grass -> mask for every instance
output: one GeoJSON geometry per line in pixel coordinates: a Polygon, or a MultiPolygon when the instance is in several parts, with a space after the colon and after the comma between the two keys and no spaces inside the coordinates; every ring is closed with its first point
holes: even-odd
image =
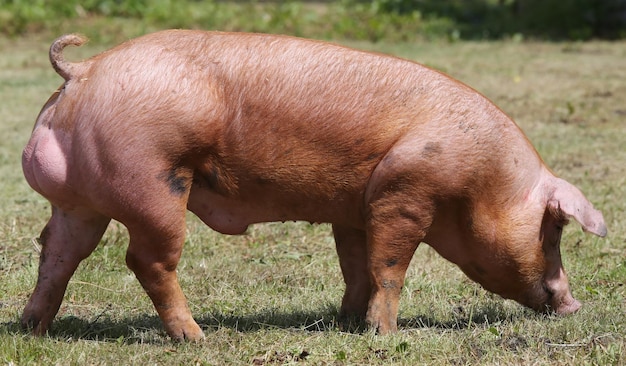
{"type": "MultiPolygon", "coordinates": [[[[226,1],[166,0],[118,0],[114,2],[106,0],[81,1],[77,0],[13,1],[0,0],[0,34],[14,36],[54,29],[60,32],[76,31],[81,28],[88,32],[95,27],[103,32],[92,32],[99,41],[120,41],[127,34],[137,35],[161,28],[183,28],[216,29],[228,31],[247,31],[267,33],[283,33],[301,36],[305,34],[313,38],[337,38],[374,41],[383,40],[404,40],[460,38],[459,27],[452,19],[415,12],[404,14],[385,11],[380,7],[366,2],[348,0],[334,1],[242,1],[230,2],[226,1]]],[[[506,33],[497,35],[504,38],[506,33]]]]}
{"type": "MultiPolygon", "coordinates": [[[[430,0],[411,1],[401,0],[301,0],[276,1],[241,0],[237,1],[193,0],[34,0],[28,1],[0,0],[0,34],[17,35],[49,29],[63,29],[82,21],[90,24],[104,20],[107,24],[111,18],[126,19],[138,28],[189,28],[243,30],[270,33],[285,33],[327,38],[334,37],[373,41],[390,40],[448,39],[457,40],[501,39],[527,37],[558,40],[626,39],[626,23],[621,15],[626,8],[621,0],[603,0],[601,4],[591,1],[561,1],[557,3],[526,0],[522,6],[513,1],[489,0],[446,1],[430,0]]],[[[101,34],[108,38],[116,34],[115,27],[107,26],[108,32],[101,34]]]]}
{"type": "MultiPolygon", "coordinates": [[[[0,198],[0,364],[244,364],[265,365],[288,364],[551,364],[626,365],[626,128],[626,68],[626,43],[526,43],[504,42],[478,43],[350,43],[357,47],[395,54],[431,65],[477,88],[513,116],[555,172],[580,187],[604,214],[610,233],[604,240],[585,235],[575,223],[565,230],[561,250],[574,295],[585,304],[578,314],[562,318],[535,314],[510,301],[491,295],[464,277],[460,271],[424,245],[419,248],[410,267],[400,305],[400,332],[389,337],[345,330],[335,320],[343,289],[343,285],[328,226],[299,223],[255,225],[246,236],[229,237],[214,233],[189,215],[187,244],[179,268],[180,279],[193,313],[208,338],[199,344],[174,344],[167,338],[147,296],[124,263],[127,235],[123,226],[113,223],[96,251],[84,261],[70,283],[64,301],[49,336],[37,339],[20,331],[17,321],[36,280],[38,258],[34,241],[50,215],[47,202],[29,189],[22,176],[19,158],[40,107],[61,81],[49,66],[46,52],[52,37],[0,38],[0,136],[0,198]]],[[[73,58],[83,57],[104,49],[107,45],[95,42],[71,53],[73,58]]]]}

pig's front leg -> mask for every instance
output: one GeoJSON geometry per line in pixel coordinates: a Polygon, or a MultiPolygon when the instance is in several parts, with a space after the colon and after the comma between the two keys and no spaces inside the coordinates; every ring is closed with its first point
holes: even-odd
{"type": "Polygon", "coordinates": [[[333,225],[333,232],[336,244],[336,249],[339,257],[340,265],[346,287],[341,306],[339,318],[347,318],[353,316],[363,320],[365,317],[371,292],[371,283],[367,265],[368,261],[367,257],[366,236],[365,231],[336,225],[333,225]]]}
{"type": "Polygon", "coordinates": [[[42,335],[47,332],[61,304],[68,282],[81,261],[92,253],[99,242],[110,220],[92,211],[83,209],[63,210],[53,206],[51,218],[40,235],[41,250],[37,285],[26,306],[21,319],[22,327],[30,330],[37,335],[42,335]]]}
{"type": "Polygon", "coordinates": [[[372,285],[372,292],[368,307],[366,319],[368,325],[380,334],[393,333],[397,331],[398,304],[407,269],[416,249],[424,235],[424,224],[429,221],[428,216],[392,201],[381,200],[373,206],[367,233],[367,242],[369,258],[369,268],[372,285]]]}

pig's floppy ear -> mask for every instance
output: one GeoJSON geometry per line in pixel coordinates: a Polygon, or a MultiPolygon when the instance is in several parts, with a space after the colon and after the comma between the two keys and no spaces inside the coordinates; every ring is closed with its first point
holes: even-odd
{"type": "Polygon", "coordinates": [[[552,193],[548,198],[548,208],[555,217],[572,218],[576,220],[582,227],[585,232],[589,232],[604,238],[607,234],[607,229],[601,212],[594,209],[592,205],[577,188],[560,178],[556,178],[553,185],[550,190],[552,193]]]}

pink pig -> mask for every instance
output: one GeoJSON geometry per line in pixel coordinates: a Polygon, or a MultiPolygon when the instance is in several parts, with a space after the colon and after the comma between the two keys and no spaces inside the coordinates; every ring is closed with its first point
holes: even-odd
{"type": "Polygon", "coordinates": [[[31,187],[52,202],[52,216],[41,234],[42,250],[37,285],[22,315],[22,325],[37,334],[45,334],[59,309],[68,282],[80,262],[94,250],[112,218],[127,226],[130,237],[126,260],[154,304],[168,334],[175,339],[200,339],[204,334],[193,318],[177,280],[176,270],[185,238],[185,212],[189,209],[213,229],[226,234],[241,234],[252,223],[293,220],[331,223],[346,287],[339,316],[357,315],[383,335],[397,330],[398,302],[407,268],[420,241],[428,244],[488,290],[539,311],[572,314],[582,305],[572,297],[560,257],[561,228],[573,217],[585,231],[604,237],[607,231],[603,218],[577,188],[553,175],[516,124],[481,94],[441,73],[409,61],[320,42],[283,36],[175,30],[142,36],[80,63],[65,62],[61,51],[68,45],[81,45],[86,40],[73,34],[58,38],[49,49],[52,66],[66,80],[43,107],[23,155],[23,171],[31,187]]]}

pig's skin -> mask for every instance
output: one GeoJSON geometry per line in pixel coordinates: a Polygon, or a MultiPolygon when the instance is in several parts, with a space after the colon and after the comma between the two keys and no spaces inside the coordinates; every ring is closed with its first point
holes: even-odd
{"type": "Polygon", "coordinates": [[[112,217],[125,225],[131,236],[126,260],[150,297],[169,334],[176,339],[199,339],[204,335],[192,317],[175,275],[185,236],[185,210],[190,209],[210,227],[222,233],[240,234],[252,223],[291,220],[332,223],[346,289],[339,315],[359,315],[382,334],[395,331],[399,298],[406,270],[418,243],[426,242],[487,289],[539,311],[549,310],[565,314],[575,312],[581,304],[572,297],[560,257],[560,231],[569,218],[574,218],[585,230],[600,236],[607,235],[603,218],[574,186],[552,175],[516,124],[478,92],[448,77],[416,63],[314,41],[270,35],[215,33],[196,31],[165,31],[135,39],[83,62],[69,64],[60,54],[67,44],[81,45],[85,40],[75,35],[60,37],[50,49],[51,63],[66,82],[43,107],[23,156],[23,170],[30,185],[52,203],[52,217],[41,234],[42,250],[38,282],[22,316],[22,324],[37,334],[46,333],[59,307],[67,284],[79,262],[93,251],[112,217]]]}

